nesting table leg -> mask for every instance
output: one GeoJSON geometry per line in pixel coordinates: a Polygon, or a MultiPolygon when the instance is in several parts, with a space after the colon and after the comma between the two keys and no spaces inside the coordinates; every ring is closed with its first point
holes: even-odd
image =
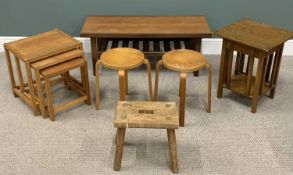
{"type": "Polygon", "coordinates": [[[117,132],[116,137],[117,137],[116,142],[116,149],[114,163],[114,167],[113,167],[115,171],[119,171],[121,168],[122,156],[123,152],[123,148],[124,140],[125,136],[126,128],[117,128],[117,132]]]}
{"type": "Polygon", "coordinates": [[[51,87],[50,80],[48,77],[45,77],[46,95],[47,93],[48,103],[48,109],[50,117],[50,120],[53,121],[55,120],[55,117],[53,105],[53,99],[51,91],[51,87]]]}
{"type": "Polygon", "coordinates": [[[32,107],[33,113],[36,117],[38,114],[36,102],[34,91],[34,89],[32,77],[31,68],[29,64],[30,63],[25,63],[26,70],[28,78],[29,94],[30,92],[32,107]]]}
{"type": "Polygon", "coordinates": [[[39,70],[35,70],[35,74],[37,86],[39,101],[40,104],[39,105],[40,110],[43,117],[43,118],[47,118],[46,117],[45,102],[44,99],[42,87],[40,75],[39,70]]]}
{"type": "Polygon", "coordinates": [[[177,156],[176,139],[175,130],[173,129],[167,129],[168,140],[170,153],[171,163],[171,169],[173,173],[177,173],[179,172],[177,156]]]}
{"type": "Polygon", "coordinates": [[[86,104],[88,105],[92,104],[91,103],[90,86],[89,88],[89,79],[88,74],[87,63],[86,61],[82,67],[81,66],[81,70],[82,74],[81,72],[83,86],[84,90],[86,92],[88,99],[87,97],[86,104]]]}
{"type": "Polygon", "coordinates": [[[119,77],[119,89],[120,93],[119,91],[120,97],[120,101],[125,101],[126,99],[126,91],[125,86],[126,88],[125,83],[126,83],[125,78],[125,72],[124,70],[120,70],[118,71],[119,77]]]}
{"type": "Polygon", "coordinates": [[[20,91],[23,92],[24,90],[24,83],[21,69],[20,62],[19,58],[15,56],[14,55],[15,59],[16,67],[19,83],[20,91]]]}
{"type": "Polygon", "coordinates": [[[179,115],[179,124],[180,126],[184,126],[185,114],[185,104],[186,88],[186,80],[187,74],[181,72],[180,75],[180,88],[179,86],[180,92],[180,98],[179,115]]]}
{"type": "Polygon", "coordinates": [[[17,95],[14,91],[14,88],[16,88],[16,84],[13,72],[13,68],[12,67],[10,55],[9,51],[5,48],[6,61],[8,69],[10,81],[11,86],[12,90],[14,96],[17,97],[17,95]]]}

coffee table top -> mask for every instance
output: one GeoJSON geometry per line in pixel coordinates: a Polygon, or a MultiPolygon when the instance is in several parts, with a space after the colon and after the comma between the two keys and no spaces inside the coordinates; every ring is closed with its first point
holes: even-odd
{"type": "Polygon", "coordinates": [[[198,52],[192,50],[184,49],[179,49],[171,51],[170,51],[164,54],[162,58],[162,61],[163,65],[167,67],[168,69],[181,72],[191,72],[199,70],[203,68],[206,64],[206,59],[203,55],[198,52]]]}
{"type": "Polygon", "coordinates": [[[157,102],[135,101],[118,101],[116,108],[116,116],[114,122],[114,126],[120,128],[147,128],[170,129],[175,129],[179,127],[179,118],[176,109],[176,102],[157,102]]]}
{"type": "Polygon", "coordinates": [[[50,31],[42,33],[22,39],[5,44],[5,47],[21,59],[25,61],[31,62],[35,61],[51,56],[70,50],[78,47],[81,42],[80,42],[67,34],[58,29],[55,29],[50,31]]]}
{"type": "Polygon", "coordinates": [[[268,52],[275,47],[281,44],[290,39],[293,35],[293,33],[289,31],[282,29],[270,26],[266,24],[257,22],[253,20],[249,19],[242,19],[238,21],[222,28],[215,32],[215,34],[226,39],[234,41],[263,51],[268,52]]]}
{"type": "Polygon", "coordinates": [[[144,58],[144,53],[136,49],[130,48],[113,48],[115,49],[110,49],[102,53],[101,57],[100,58],[101,62],[104,66],[112,69],[121,70],[130,69],[135,68],[139,66],[143,63],[145,56],[144,58]]]}
{"type": "Polygon", "coordinates": [[[178,38],[207,37],[211,37],[212,33],[207,22],[206,18],[203,16],[88,16],[85,21],[83,27],[79,36],[88,37],[115,38],[164,38],[169,37],[178,38]]]}

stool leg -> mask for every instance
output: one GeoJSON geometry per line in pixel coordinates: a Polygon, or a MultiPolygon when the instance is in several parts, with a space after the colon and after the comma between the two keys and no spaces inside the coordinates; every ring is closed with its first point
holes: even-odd
{"type": "Polygon", "coordinates": [[[8,70],[10,81],[11,86],[14,97],[17,97],[17,95],[14,91],[14,88],[16,88],[16,84],[13,72],[13,70],[11,62],[10,54],[8,50],[8,48],[7,50],[4,43],[5,52],[6,60],[6,61],[8,69],[8,70]]]}
{"type": "Polygon", "coordinates": [[[255,113],[257,108],[257,103],[259,95],[262,76],[262,74],[264,67],[264,63],[265,59],[264,58],[260,58],[258,63],[256,77],[255,83],[254,92],[252,99],[252,103],[251,110],[252,113],[255,113]]]}
{"type": "Polygon", "coordinates": [[[83,90],[84,90],[88,98],[87,98],[85,102],[86,102],[87,105],[90,105],[91,103],[91,98],[89,84],[88,71],[87,66],[87,62],[85,62],[83,66],[80,68],[81,72],[82,82],[83,86],[83,90]]]}
{"type": "Polygon", "coordinates": [[[125,91],[126,93],[125,88],[125,72],[124,70],[120,70],[118,71],[119,77],[119,89],[120,93],[119,91],[120,97],[120,101],[124,101],[126,100],[126,96],[125,91]]]}
{"type": "Polygon", "coordinates": [[[156,73],[155,84],[154,101],[157,101],[158,97],[158,90],[159,76],[159,70],[160,66],[162,63],[161,59],[156,65],[156,73]]]}
{"type": "Polygon", "coordinates": [[[99,71],[100,65],[101,63],[99,59],[96,63],[95,71],[96,73],[96,110],[100,109],[99,108],[100,102],[100,98],[99,91],[100,93],[99,82],[99,78],[100,74],[99,71]]]}
{"type": "Polygon", "coordinates": [[[210,113],[211,111],[211,90],[212,76],[212,68],[210,64],[206,64],[206,68],[208,69],[208,105],[207,112],[210,113]]]}
{"type": "Polygon", "coordinates": [[[127,70],[123,70],[125,71],[125,94],[128,95],[128,71],[127,70]]]}
{"type": "Polygon", "coordinates": [[[185,114],[185,104],[186,88],[186,75],[187,77],[186,73],[182,73],[181,71],[180,76],[180,98],[179,115],[179,124],[180,126],[184,126],[185,114]]]}
{"type": "Polygon", "coordinates": [[[53,121],[55,120],[55,117],[53,105],[53,99],[51,89],[50,79],[47,77],[45,77],[45,82],[46,90],[48,101],[48,109],[50,117],[50,120],[53,121]]]}
{"type": "Polygon", "coordinates": [[[173,173],[177,173],[179,172],[177,156],[176,139],[175,130],[173,129],[167,129],[168,140],[169,146],[170,155],[171,163],[171,169],[173,173]]]}
{"type": "Polygon", "coordinates": [[[41,113],[43,118],[47,118],[46,117],[45,102],[44,99],[42,86],[41,81],[39,70],[35,70],[35,75],[37,86],[39,101],[40,104],[39,105],[41,113]]]}
{"type": "Polygon", "coordinates": [[[116,171],[119,171],[121,168],[122,156],[123,152],[123,148],[124,140],[125,136],[126,128],[117,128],[117,135],[116,133],[117,138],[116,149],[115,154],[114,165],[113,169],[116,171]]]}
{"type": "Polygon", "coordinates": [[[29,63],[25,63],[27,75],[28,76],[28,80],[29,92],[31,97],[32,107],[33,113],[36,117],[38,114],[36,102],[34,91],[34,89],[31,70],[29,63]]]}
{"type": "Polygon", "coordinates": [[[149,96],[151,101],[154,101],[152,87],[151,72],[151,67],[148,59],[144,59],[144,65],[145,63],[147,67],[148,77],[149,91],[149,96]]]}

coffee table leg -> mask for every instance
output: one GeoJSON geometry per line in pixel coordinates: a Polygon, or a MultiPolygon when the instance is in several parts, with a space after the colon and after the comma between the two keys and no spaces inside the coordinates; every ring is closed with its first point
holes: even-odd
{"type": "Polygon", "coordinates": [[[224,68],[225,70],[226,58],[226,44],[227,46],[226,42],[228,41],[224,40],[223,39],[222,50],[221,57],[220,66],[219,75],[218,88],[217,97],[220,98],[222,97],[223,89],[223,85],[224,79],[226,75],[225,76],[225,72],[224,68]]]}
{"type": "MultiPolygon", "coordinates": [[[[201,40],[203,39],[199,38],[195,38],[193,39],[192,40],[192,47],[195,51],[200,52],[201,52],[201,43],[202,41],[201,40]]],[[[194,73],[193,71],[194,76],[199,76],[199,71],[195,71],[194,73]]]]}
{"type": "Polygon", "coordinates": [[[113,167],[115,171],[119,171],[121,168],[122,156],[123,152],[123,148],[124,140],[125,136],[126,128],[117,128],[117,131],[116,138],[117,136],[116,143],[117,141],[116,145],[116,149],[114,163],[114,167],[113,167]]]}
{"type": "Polygon", "coordinates": [[[98,52],[97,42],[97,38],[93,37],[91,37],[91,51],[92,57],[93,71],[95,76],[96,74],[95,65],[97,61],[97,57],[98,55],[97,50],[98,52]]]}
{"type": "Polygon", "coordinates": [[[179,86],[180,92],[180,98],[179,115],[179,124],[180,126],[184,126],[185,114],[185,104],[186,88],[186,77],[187,77],[186,73],[182,73],[181,71],[180,76],[180,88],[179,86]]]}
{"type": "Polygon", "coordinates": [[[120,97],[120,101],[124,101],[126,100],[126,96],[125,91],[126,93],[125,86],[126,88],[125,83],[126,83],[125,80],[125,72],[124,70],[120,70],[118,71],[119,77],[119,89],[120,93],[119,91],[120,97]]]}
{"type": "Polygon", "coordinates": [[[96,74],[97,72],[96,77],[96,110],[99,109],[100,102],[100,98],[99,94],[100,90],[99,85],[99,75],[100,77],[99,72],[100,64],[101,64],[100,60],[98,60],[95,66],[96,74]]]}
{"type": "Polygon", "coordinates": [[[177,156],[176,139],[175,130],[173,129],[167,129],[168,140],[170,153],[171,163],[171,169],[173,173],[177,173],[179,172],[177,156]]]}

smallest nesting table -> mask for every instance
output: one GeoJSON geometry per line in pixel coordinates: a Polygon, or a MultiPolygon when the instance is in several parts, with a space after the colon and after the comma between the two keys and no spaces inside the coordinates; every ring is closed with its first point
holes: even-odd
{"type": "Polygon", "coordinates": [[[157,102],[127,101],[119,101],[116,108],[116,116],[114,121],[114,125],[117,129],[116,140],[116,150],[114,164],[114,170],[119,171],[121,167],[124,140],[126,128],[148,128],[167,129],[168,140],[169,144],[171,161],[171,169],[173,173],[177,173],[178,171],[177,151],[176,146],[176,140],[175,131],[179,126],[179,119],[176,110],[176,102],[157,102]]]}

